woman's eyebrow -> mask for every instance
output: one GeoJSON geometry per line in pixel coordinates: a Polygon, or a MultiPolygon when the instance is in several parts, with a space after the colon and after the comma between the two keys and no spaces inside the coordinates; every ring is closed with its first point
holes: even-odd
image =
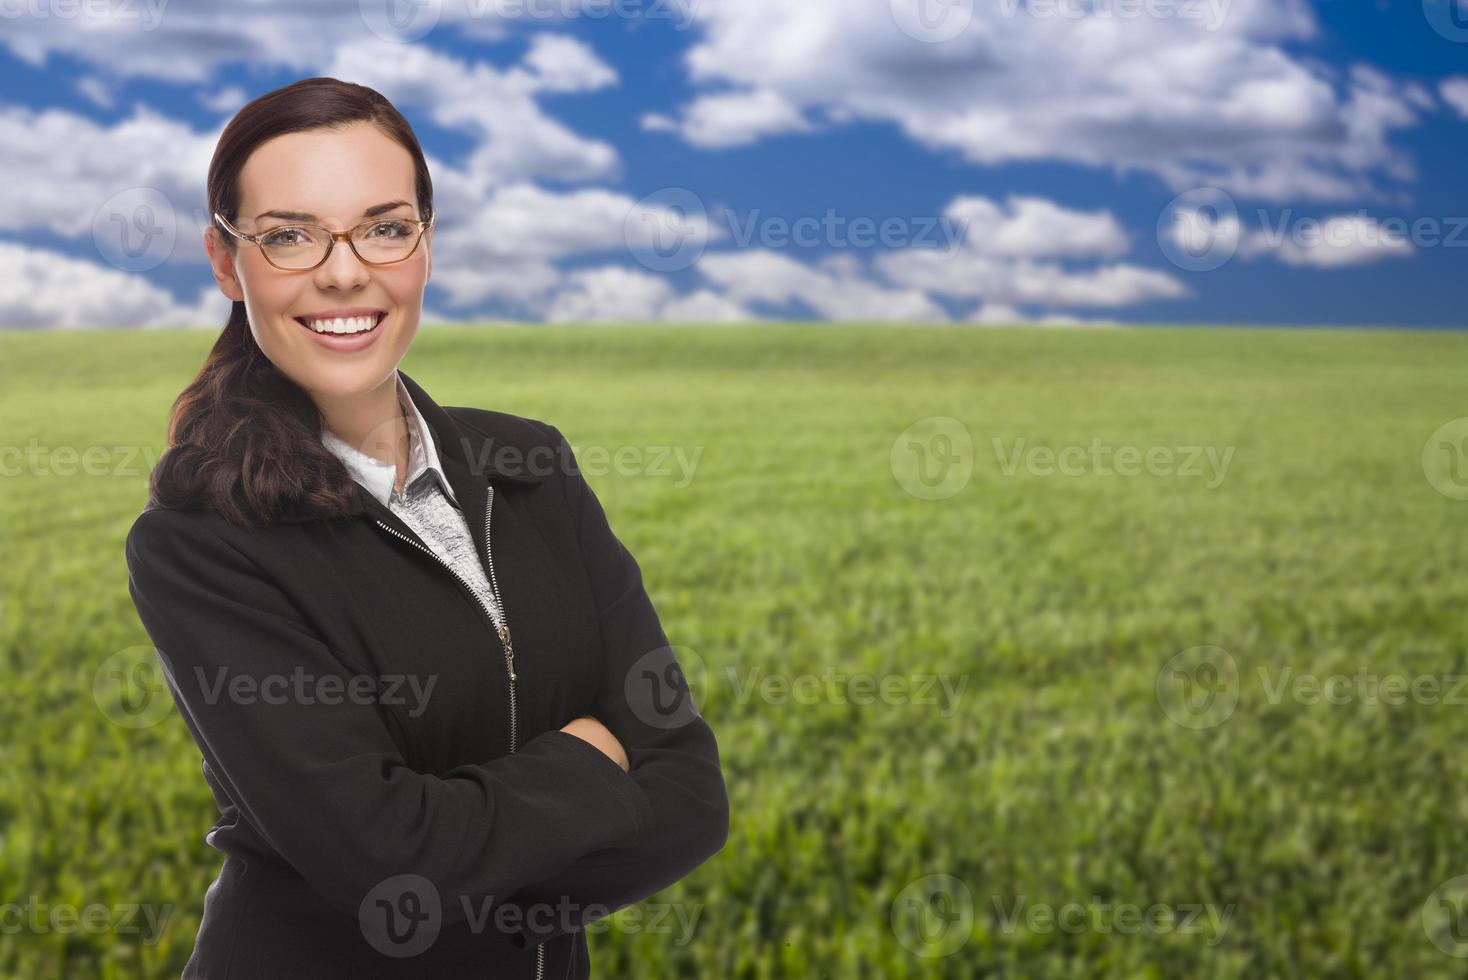
{"type": "MultiPolygon", "coordinates": [[[[319,220],[317,216],[309,213],[285,210],[271,210],[258,214],[255,221],[265,217],[273,217],[288,220],[313,221],[319,220]]],[[[363,212],[362,217],[369,218],[403,206],[411,206],[407,201],[393,201],[371,206],[363,212]]]]}

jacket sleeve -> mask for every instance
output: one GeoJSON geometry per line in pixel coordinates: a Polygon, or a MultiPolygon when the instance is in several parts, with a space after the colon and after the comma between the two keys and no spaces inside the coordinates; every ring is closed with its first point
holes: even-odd
{"type": "Polygon", "coordinates": [[[527,884],[557,874],[582,854],[641,839],[654,816],[640,790],[595,747],[568,733],[554,730],[527,741],[515,752],[482,764],[465,764],[438,776],[411,769],[383,716],[390,710],[359,692],[375,681],[313,630],[289,596],[255,562],[191,513],[154,508],[143,512],[128,534],[125,547],[131,597],[158,654],[170,692],[207,764],[243,816],[334,909],[356,918],[366,895],[391,876],[424,875],[438,891],[444,924],[463,921],[487,899],[500,900],[527,884]]]}
{"type": "Polygon", "coordinates": [[[544,422],[556,440],[559,465],[564,466],[568,498],[598,609],[603,647],[604,669],[594,714],[626,748],[632,780],[651,802],[654,826],[645,836],[588,854],[510,898],[521,926],[510,934],[516,945],[545,941],[577,929],[620,908],[639,902],[681,879],[723,848],[729,835],[729,805],[714,732],[698,713],[642,579],[639,564],[611,530],[602,505],[582,474],[562,433],[544,422]]]}

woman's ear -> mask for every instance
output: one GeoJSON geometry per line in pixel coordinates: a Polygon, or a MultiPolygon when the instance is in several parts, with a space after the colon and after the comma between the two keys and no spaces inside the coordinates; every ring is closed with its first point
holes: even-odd
{"type": "Polygon", "coordinates": [[[204,243],[214,277],[222,292],[230,299],[237,302],[244,301],[243,291],[235,270],[235,255],[224,245],[220,231],[211,225],[204,231],[204,243]]]}

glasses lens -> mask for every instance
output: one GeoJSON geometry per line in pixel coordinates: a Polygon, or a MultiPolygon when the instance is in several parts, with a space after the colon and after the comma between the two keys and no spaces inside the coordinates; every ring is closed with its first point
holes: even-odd
{"type": "Polygon", "coordinates": [[[385,263],[397,261],[407,257],[413,250],[420,234],[419,226],[414,222],[398,219],[385,219],[365,224],[354,230],[353,241],[358,253],[368,262],[385,263]]]}
{"type": "Polygon", "coordinates": [[[330,239],[323,229],[309,226],[289,226],[271,230],[261,236],[259,243],[270,263],[284,269],[309,269],[319,263],[326,254],[330,239]]]}

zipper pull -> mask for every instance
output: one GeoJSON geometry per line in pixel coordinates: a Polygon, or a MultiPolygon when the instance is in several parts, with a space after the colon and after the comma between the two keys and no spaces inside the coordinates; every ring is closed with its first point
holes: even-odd
{"type": "Polygon", "coordinates": [[[511,681],[517,680],[517,676],[514,670],[514,655],[510,633],[505,625],[501,624],[497,624],[497,632],[505,649],[509,670],[509,674],[511,681]]]}

